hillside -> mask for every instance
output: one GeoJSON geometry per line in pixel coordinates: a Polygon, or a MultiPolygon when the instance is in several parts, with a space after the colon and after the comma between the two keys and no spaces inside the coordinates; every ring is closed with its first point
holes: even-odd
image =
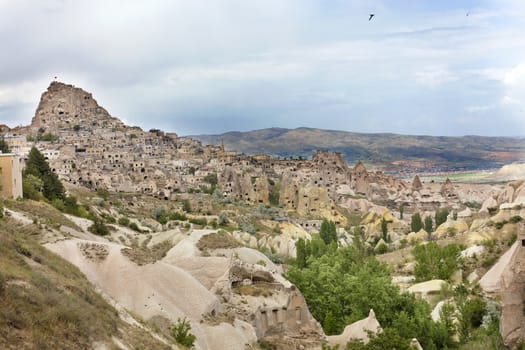
{"type": "Polygon", "coordinates": [[[418,136],[391,134],[369,134],[308,128],[287,129],[279,128],[272,128],[243,132],[230,132],[219,135],[202,135],[190,136],[207,144],[219,145],[223,139],[226,149],[252,154],[264,153],[282,157],[309,157],[318,149],[341,152],[347,162],[351,164],[359,159],[378,167],[386,168],[390,171],[399,171],[407,167],[412,167],[414,171],[439,171],[470,170],[494,168],[525,158],[525,139],[519,138],[471,136],[453,137],[418,136]]]}
{"type": "MultiPolygon", "coordinates": [[[[169,349],[173,347],[156,339],[135,321],[128,323],[121,318],[122,314],[111,306],[76,267],[43,247],[37,240],[46,232],[45,225],[33,224],[29,219],[25,224],[13,218],[5,217],[0,219],[0,349],[83,349],[132,348],[169,349]]],[[[39,212],[33,207],[33,212],[39,212]]]]}

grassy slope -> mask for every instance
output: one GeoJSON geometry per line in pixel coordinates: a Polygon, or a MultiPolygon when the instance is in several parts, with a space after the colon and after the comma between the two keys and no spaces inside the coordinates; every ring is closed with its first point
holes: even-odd
{"type": "Polygon", "coordinates": [[[0,349],[89,349],[95,341],[111,344],[111,337],[116,336],[132,349],[166,349],[170,348],[152,338],[150,334],[137,327],[126,324],[120,319],[116,311],[100,296],[77,268],[38,244],[33,237],[39,234],[39,228],[35,225],[21,226],[10,218],[0,219],[0,349]]]}

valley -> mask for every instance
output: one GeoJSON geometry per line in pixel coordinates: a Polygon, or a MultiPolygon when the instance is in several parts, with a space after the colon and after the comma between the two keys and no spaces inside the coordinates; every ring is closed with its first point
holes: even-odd
{"type": "Polygon", "coordinates": [[[514,311],[523,309],[522,280],[521,247],[525,234],[525,178],[522,164],[524,145],[520,139],[472,137],[454,138],[407,136],[388,134],[369,135],[313,129],[267,129],[245,134],[235,133],[206,138],[181,137],[175,133],[127,125],[100,106],[91,93],[75,86],[53,81],[41,97],[30,125],[12,128],[3,125],[0,134],[9,152],[4,156],[26,168],[23,173],[15,167],[2,170],[20,174],[23,199],[6,187],[1,198],[0,238],[4,243],[0,269],[0,347],[53,349],[60,343],[72,349],[259,349],[381,349],[387,344],[398,349],[466,349],[516,347],[525,336],[523,317],[514,311]],[[30,293],[40,304],[20,315],[14,306],[30,293]],[[90,316],[99,313],[104,320],[104,328],[88,328],[90,316]],[[41,327],[50,320],[59,320],[61,328],[41,327]],[[56,307],[49,307],[63,296],[72,297],[56,307]],[[87,334],[73,342],[75,331],[87,334]],[[88,310],[84,319],[79,310],[88,310]]]}

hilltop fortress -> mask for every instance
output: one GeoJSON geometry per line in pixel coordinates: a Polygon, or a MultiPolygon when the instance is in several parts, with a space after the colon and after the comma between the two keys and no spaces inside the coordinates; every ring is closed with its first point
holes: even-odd
{"type": "Polygon", "coordinates": [[[203,191],[210,188],[210,182],[216,177],[218,191],[222,195],[251,204],[279,204],[283,209],[296,210],[301,216],[326,217],[341,221],[336,209],[337,205],[349,208],[356,205],[349,199],[364,198],[398,204],[425,203],[438,204],[462,200],[450,181],[441,188],[424,188],[416,178],[411,185],[383,173],[367,171],[362,162],[357,162],[353,168],[349,167],[339,153],[317,151],[310,160],[298,159],[278,159],[263,155],[247,155],[225,150],[224,146],[202,145],[199,141],[154,129],[145,131],[138,127],[127,126],[100,106],[91,94],[79,88],[59,82],[52,82],[41,98],[30,126],[10,130],[3,128],[7,141],[16,153],[27,153],[33,141],[48,159],[52,168],[62,180],[93,189],[103,188],[117,192],[143,193],[168,200],[179,194],[203,191]]]}

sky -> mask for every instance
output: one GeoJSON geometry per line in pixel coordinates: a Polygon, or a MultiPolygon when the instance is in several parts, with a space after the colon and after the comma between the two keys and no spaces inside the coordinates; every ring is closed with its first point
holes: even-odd
{"type": "Polygon", "coordinates": [[[306,127],[363,132],[385,132],[405,134],[454,136],[467,135],[504,136],[525,136],[525,1],[519,0],[359,0],[0,0],[0,122],[12,127],[29,124],[42,94],[54,78],[91,92],[99,104],[126,123],[147,129],[157,128],[183,135],[207,134],[275,127],[291,128],[306,127]]]}

